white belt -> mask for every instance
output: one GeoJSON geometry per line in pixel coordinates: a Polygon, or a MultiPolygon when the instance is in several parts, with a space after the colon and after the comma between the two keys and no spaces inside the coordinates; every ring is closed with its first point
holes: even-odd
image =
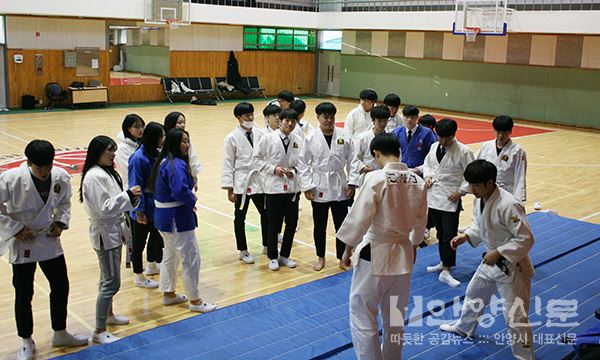
{"type": "Polygon", "coordinates": [[[154,201],[155,207],[158,208],[174,208],[185,205],[184,203],[180,201],[168,202],[162,202],[155,200],[154,201]]]}
{"type": "Polygon", "coordinates": [[[89,217],[91,218],[89,218],[91,224],[96,225],[114,225],[119,223],[123,221],[125,221],[125,217],[122,215],[120,215],[116,217],[102,219],[89,217]]]}
{"type": "MultiPolygon", "coordinates": [[[[238,209],[242,209],[245,203],[246,198],[248,193],[248,188],[252,179],[254,175],[259,173],[260,172],[256,169],[252,169],[248,174],[245,181],[242,195],[240,204],[238,209]]],[[[266,207],[266,202],[265,204],[265,209],[266,207]]]]}

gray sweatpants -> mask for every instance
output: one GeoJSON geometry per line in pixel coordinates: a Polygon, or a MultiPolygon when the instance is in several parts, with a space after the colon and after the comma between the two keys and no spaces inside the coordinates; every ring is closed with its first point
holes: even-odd
{"type": "Polygon", "coordinates": [[[109,250],[95,250],[98,258],[100,270],[99,292],[96,303],[96,328],[105,329],[109,310],[111,308],[113,297],[119,290],[120,286],[120,264],[122,253],[122,246],[117,247],[109,250]]]}

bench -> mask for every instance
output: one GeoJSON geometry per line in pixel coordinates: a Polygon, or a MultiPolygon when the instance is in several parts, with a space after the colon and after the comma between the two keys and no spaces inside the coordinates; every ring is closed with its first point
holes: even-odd
{"type": "Polygon", "coordinates": [[[218,96],[222,101],[226,98],[245,97],[252,97],[261,96],[266,98],[264,91],[265,89],[260,86],[258,78],[259,77],[253,76],[249,77],[242,77],[241,82],[243,86],[249,89],[248,95],[246,95],[241,91],[237,89],[230,90],[217,84],[222,82],[226,82],[226,77],[215,77],[215,90],[218,96]]]}
{"type": "Polygon", "coordinates": [[[170,102],[173,103],[173,99],[178,98],[186,98],[188,101],[192,96],[201,95],[206,95],[219,98],[212,85],[210,77],[178,77],[176,78],[161,78],[161,82],[165,95],[170,102]],[[179,86],[179,91],[173,91],[172,81],[174,82],[179,86]]]}

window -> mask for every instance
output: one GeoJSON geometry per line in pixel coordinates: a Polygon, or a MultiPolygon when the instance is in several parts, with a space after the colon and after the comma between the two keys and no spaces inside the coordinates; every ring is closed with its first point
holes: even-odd
{"type": "Polygon", "coordinates": [[[4,22],[5,18],[4,16],[0,16],[0,44],[5,44],[5,27],[4,22]]]}
{"type": "Polygon", "coordinates": [[[285,29],[274,28],[244,27],[244,50],[265,50],[288,51],[315,51],[315,42],[316,32],[312,30],[285,29]]]}
{"type": "Polygon", "coordinates": [[[325,50],[341,50],[342,44],[342,31],[330,31],[324,30],[326,31],[320,31],[319,48],[325,50]]]}

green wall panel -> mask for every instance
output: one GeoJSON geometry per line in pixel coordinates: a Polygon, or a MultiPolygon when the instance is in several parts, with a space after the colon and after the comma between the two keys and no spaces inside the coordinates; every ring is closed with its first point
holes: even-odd
{"type": "Polygon", "coordinates": [[[124,47],[126,58],[126,70],[131,71],[149,74],[161,75],[167,77],[170,75],[170,62],[169,47],[155,46],[127,46],[124,47]]]}
{"type": "Polygon", "coordinates": [[[384,58],[355,55],[342,55],[340,96],[356,98],[362,88],[374,88],[382,99],[387,93],[394,92],[399,94],[404,104],[413,104],[457,111],[479,113],[492,115],[507,114],[517,118],[527,119],[600,128],[600,71],[575,69],[514,65],[398,58],[384,58]]]}

